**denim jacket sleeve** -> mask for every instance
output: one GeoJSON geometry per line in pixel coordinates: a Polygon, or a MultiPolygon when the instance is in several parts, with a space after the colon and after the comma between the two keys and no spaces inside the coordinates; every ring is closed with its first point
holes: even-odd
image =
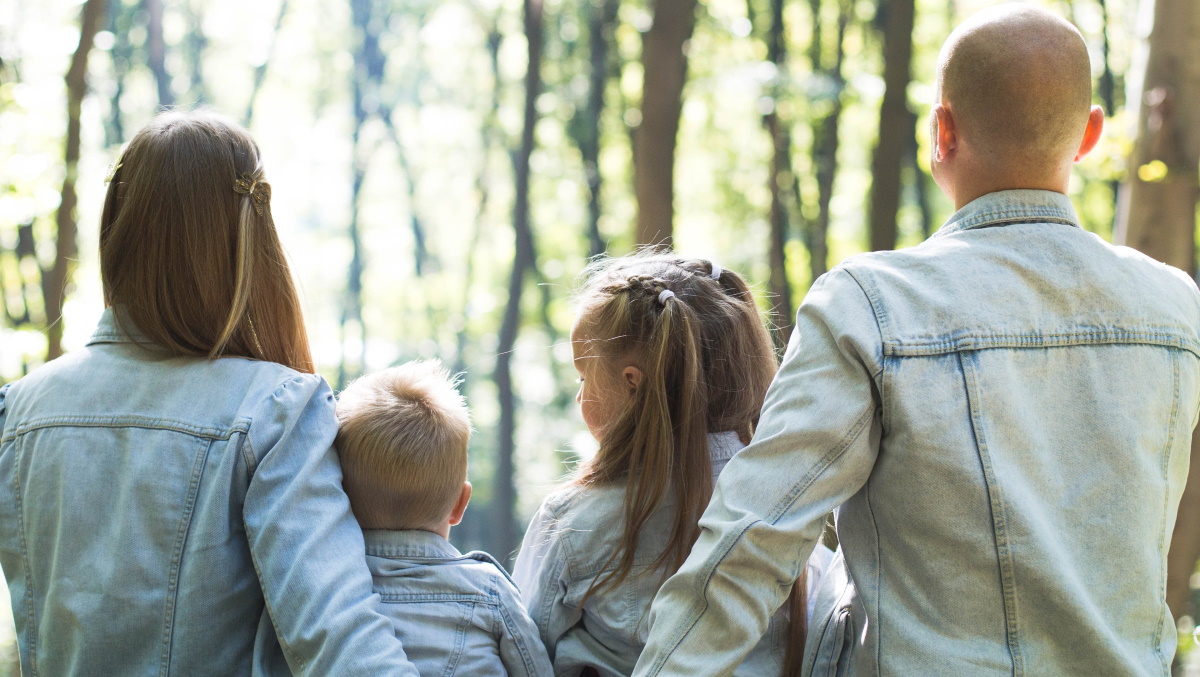
{"type": "Polygon", "coordinates": [[[817,280],[803,303],[779,373],[769,389],[755,440],[732,459],[719,477],[711,503],[700,520],[702,533],[683,566],[664,584],[654,600],[650,614],[651,632],[634,674],[638,676],[730,674],[765,631],[772,613],[780,606],[817,541],[825,514],[854,494],[865,484],[876,461],[881,427],[874,379],[881,373],[882,343],[876,316],[860,285],[841,267],[817,280]]]}
{"type": "Polygon", "coordinates": [[[333,396],[327,384],[318,376],[302,375],[285,382],[255,410],[251,420],[247,443],[253,470],[245,498],[243,516],[250,549],[268,610],[285,657],[295,675],[401,675],[417,677],[393,631],[392,623],[379,613],[365,556],[364,540],[341,484],[341,468],[332,445],[336,431],[333,396]]]}
{"type": "Polygon", "coordinates": [[[549,506],[544,502],[531,520],[515,563],[513,576],[528,610],[539,631],[550,659],[554,659],[557,644],[564,634],[581,621],[582,613],[580,608],[566,604],[567,586],[566,574],[567,557],[557,526],[557,522],[549,506]]]}
{"type": "Polygon", "coordinates": [[[499,590],[500,604],[497,610],[500,622],[499,648],[501,661],[510,677],[552,677],[553,671],[548,655],[537,628],[520,599],[518,590],[505,578],[499,590]]]}

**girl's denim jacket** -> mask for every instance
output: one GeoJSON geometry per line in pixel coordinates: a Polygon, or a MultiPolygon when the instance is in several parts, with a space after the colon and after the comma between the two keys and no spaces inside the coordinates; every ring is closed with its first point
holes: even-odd
{"type": "MultiPolygon", "coordinates": [[[[610,560],[619,543],[623,521],[624,487],[610,486],[569,487],[546,498],[533,518],[514,567],[514,576],[554,664],[555,675],[575,676],[588,666],[596,669],[602,677],[629,676],[646,643],[650,604],[665,578],[664,572],[647,570],[663,549],[671,527],[672,504],[668,501],[651,517],[640,534],[633,573],[617,586],[593,594],[584,604],[582,599],[594,580],[612,567],[610,560]]],[[[781,674],[789,617],[779,603],[769,625],[753,639],[758,643],[732,674],[763,677],[781,674]]],[[[744,446],[734,432],[708,435],[714,475],[718,476],[732,457],[744,446]]],[[[810,561],[808,584],[809,602],[833,553],[819,544],[810,561]]]]}
{"type": "Polygon", "coordinates": [[[341,485],[341,469],[332,445],[336,430],[331,390],[319,376],[301,374],[277,364],[237,358],[173,358],[137,345],[117,328],[110,308],[87,346],[54,361],[0,390],[0,561],[11,595],[23,675],[250,675],[253,661],[273,662],[262,647],[280,645],[292,672],[298,675],[416,675],[378,604],[364,558],[364,541],[341,485]]]}
{"type": "Polygon", "coordinates": [[[934,237],[914,248],[855,256],[817,281],[803,303],[780,372],[769,391],[754,442],[730,462],[701,521],[702,533],[685,565],[663,587],[653,606],[649,641],[635,675],[726,674],[755,643],[820,532],[823,516],[837,506],[837,532],[846,563],[840,590],[828,590],[810,630],[805,670],[808,675],[1034,676],[1169,675],[1177,634],[1165,601],[1166,555],[1188,469],[1192,434],[1200,402],[1200,293],[1188,275],[1082,230],[1065,194],[1024,190],[992,193],[965,205],[934,237]]]}
{"type": "Polygon", "coordinates": [[[391,619],[410,659],[423,675],[443,677],[501,675],[512,677],[551,677],[553,671],[538,631],[521,601],[518,590],[501,564],[485,552],[471,552],[464,555],[440,535],[418,530],[390,531],[365,531],[368,564],[382,602],[381,610],[391,619]]]}

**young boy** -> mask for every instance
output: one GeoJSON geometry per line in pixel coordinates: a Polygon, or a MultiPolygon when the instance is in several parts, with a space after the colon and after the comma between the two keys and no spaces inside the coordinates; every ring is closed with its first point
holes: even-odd
{"type": "Polygon", "coordinates": [[[727,674],[757,641],[819,536],[825,513],[837,506],[837,531],[845,562],[842,594],[811,621],[804,674],[1006,677],[1029,676],[1168,675],[1177,634],[1164,598],[1167,548],[1188,469],[1190,444],[1200,402],[1200,293],[1188,275],[1082,230],[1066,192],[1072,164],[1094,147],[1104,115],[1093,103],[1087,46],[1075,27],[1047,11],[1013,2],[984,10],[954,31],[940,54],[932,133],[932,174],[958,210],[937,233],[919,247],[853,256],[815,282],[801,307],[782,366],[771,387],[752,444],[733,457],[720,477],[689,558],[660,590],[652,607],[649,639],[634,674],[638,677],[727,674]]]}
{"type": "Polygon", "coordinates": [[[410,363],[368,375],[351,383],[340,395],[337,407],[339,430],[336,441],[344,474],[344,485],[365,537],[367,558],[384,614],[390,617],[410,661],[425,675],[508,675],[541,677],[551,675],[551,665],[534,624],[521,603],[518,590],[500,564],[485,552],[462,554],[447,541],[450,528],[461,521],[472,492],[466,477],[470,423],[468,409],[447,372],[436,361],[410,363]]]}

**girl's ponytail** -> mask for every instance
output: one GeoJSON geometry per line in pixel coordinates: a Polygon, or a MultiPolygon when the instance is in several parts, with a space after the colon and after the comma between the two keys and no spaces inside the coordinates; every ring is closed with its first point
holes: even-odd
{"type": "Polygon", "coordinates": [[[584,466],[577,483],[622,483],[625,490],[623,531],[618,545],[585,595],[584,602],[597,591],[614,587],[632,575],[641,531],[669,499],[672,503],[670,535],[645,573],[666,576],[676,571],[686,558],[699,533],[698,521],[712,495],[713,479],[708,433],[734,432],[745,443],[751,438],[766,391],[777,367],[775,353],[748,286],[740,276],[705,261],[695,261],[653,252],[595,262],[584,273],[577,330],[587,352],[612,364],[619,361],[637,366],[643,374],[625,407],[606,428],[599,452],[584,466]]]}

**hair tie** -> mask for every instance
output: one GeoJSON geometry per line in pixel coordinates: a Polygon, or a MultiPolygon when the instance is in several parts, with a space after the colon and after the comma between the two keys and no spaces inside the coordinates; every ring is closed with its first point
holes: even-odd
{"type": "Polygon", "coordinates": [[[709,277],[714,280],[719,280],[719,279],[724,271],[716,262],[710,260],[711,270],[709,277]]]}
{"type": "Polygon", "coordinates": [[[665,306],[667,299],[673,298],[676,296],[674,292],[669,289],[663,289],[658,295],[658,301],[660,304],[665,306]]]}
{"type": "Polygon", "coordinates": [[[236,193],[249,196],[252,200],[255,211],[262,217],[267,203],[270,197],[270,185],[253,178],[247,173],[243,173],[235,180],[233,188],[236,193]]]}

